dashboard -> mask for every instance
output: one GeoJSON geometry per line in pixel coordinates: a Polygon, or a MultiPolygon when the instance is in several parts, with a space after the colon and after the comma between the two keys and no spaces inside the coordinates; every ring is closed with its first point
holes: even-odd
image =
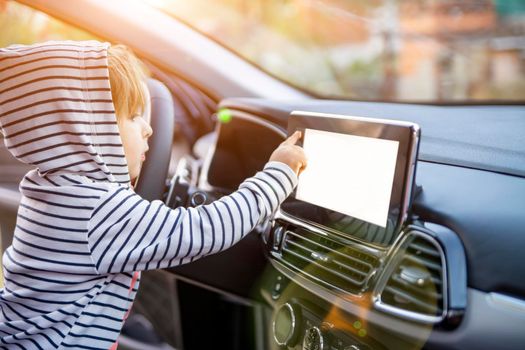
{"type": "MultiPolygon", "coordinates": [[[[418,158],[413,201],[408,219],[395,237],[386,244],[379,244],[365,234],[370,231],[349,223],[344,229],[318,224],[314,207],[302,206],[300,213],[289,210],[278,210],[270,222],[259,229],[269,267],[260,289],[260,295],[268,308],[268,334],[274,348],[307,349],[471,348],[478,347],[519,348],[525,340],[520,329],[525,329],[525,274],[520,261],[525,250],[524,215],[525,182],[523,164],[512,159],[514,138],[510,137],[494,145],[491,157],[485,157],[490,148],[469,135],[460,143],[456,133],[446,133],[452,126],[434,117],[444,112],[456,118],[456,127],[468,125],[465,118],[471,111],[460,108],[421,107],[399,112],[398,106],[386,104],[373,109],[365,103],[331,102],[312,105],[270,102],[253,99],[224,100],[221,106],[230,110],[233,119],[218,125],[213,143],[204,159],[197,186],[201,190],[219,196],[234,191],[243,180],[262,168],[272,151],[285,138],[288,115],[293,110],[308,110],[316,112],[351,113],[354,108],[358,113],[388,119],[388,115],[419,123],[422,127],[421,150],[418,158]],[[493,162],[494,153],[501,157],[493,162]]],[[[509,108],[501,114],[511,119],[516,112],[509,108]]],[[[477,123],[485,122],[482,115],[477,123]]]]}

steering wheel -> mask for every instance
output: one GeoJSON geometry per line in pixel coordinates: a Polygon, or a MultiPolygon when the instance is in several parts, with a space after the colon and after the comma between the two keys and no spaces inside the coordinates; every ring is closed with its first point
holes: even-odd
{"type": "Polygon", "coordinates": [[[149,150],[145,161],[142,165],[141,173],[135,187],[135,192],[145,199],[151,201],[157,199],[161,199],[164,192],[171,155],[175,123],[173,99],[171,94],[167,87],[159,81],[154,79],[148,79],[147,84],[150,93],[151,103],[151,119],[150,123],[153,130],[153,133],[149,140],[149,150]]]}

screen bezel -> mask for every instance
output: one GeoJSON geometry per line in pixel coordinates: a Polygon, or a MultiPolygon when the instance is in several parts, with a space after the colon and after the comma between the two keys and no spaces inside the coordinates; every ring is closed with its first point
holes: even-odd
{"type": "Polygon", "coordinates": [[[408,218],[411,201],[411,195],[414,184],[415,171],[420,135],[420,129],[418,125],[410,122],[344,115],[298,111],[292,112],[288,121],[288,136],[297,130],[302,132],[301,140],[297,144],[302,146],[305,129],[312,129],[351,135],[390,140],[399,142],[398,150],[388,213],[388,222],[385,228],[347,215],[338,213],[311,203],[304,202],[295,198],[295,192],[280,206],[283,213],[328,229],[338,231],[346,236],[353,236],[347,232],[343,232],[333,227],[331,222],[323,222],[318,216],[317,220],[302,216],[300,212],[294,212],[291,208],[286,209],[288,203],[293,201],[310,206],[320,213],[326,215],[319,215],[325,218],[334,213],[342,215],[361,227],[365,226],[367,230],[373,231],[375,236],[381,236],[381,232],[385,232],[384,236],[392,237],[384,241],[376,242],[367,235],[363,237],[355,237],[376,246],[383,247],[392,244],[408,218]]]}

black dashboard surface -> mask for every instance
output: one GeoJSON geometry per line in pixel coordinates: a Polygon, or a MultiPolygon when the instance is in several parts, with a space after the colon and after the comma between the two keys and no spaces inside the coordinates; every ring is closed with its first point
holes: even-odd
{"type": "Polygon", "coordinates": [[[224,100],[220,107],[230,107],[253,112],[285,127],[288,114],[294,110],[353,115],[415,122],[421,126],[423,139],[420,146],[419,159],[428,161],[462,166],[504,173],[512,175],[525,176],[525,106],[437,106],[391,103],[318,100],[310,100],[295,102],[280,102],[246,98],[224,100]]]}
{"type": "Polygon", "coordinates": [[[415,182],[423,188],[413,202],[413,213],[424,221],[437,223],[449,227],[459,235],[464,245],[467,257],[469,286],[484,291],[495,291],[525,297],[525,271],[522,267],[525,245],[525,106],[432,106],[361,102],[313,101],[290,103],[240,98],[222,101],[221,107],[242,111],[264,118],[285,129],[289,113],[294,110],[313,111],[395,119],[417,122],[421,127],[422,136],[415,182]]]}

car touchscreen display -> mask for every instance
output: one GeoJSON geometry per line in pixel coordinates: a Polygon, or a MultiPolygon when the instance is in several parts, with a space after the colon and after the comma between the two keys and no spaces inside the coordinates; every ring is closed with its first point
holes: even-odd
{"type": "Polygon", "coordinates": [[[295,197],[300,200],[342,213],[382,227],[386,227],[399,142],[395,141],[309,129],[304,129],[303,146],[308,162],[308,166],[300,176],[295,197]]]}
{"type": "Polygon", "coordinates": [[[301,174],[295,191],[281,206],[281,212],[319,226],[331,229],[376,245],[389,245],[394,241],[408,214],[411,193],[415,171],[415,165],[419,136],[419,127],[413,123],[379,119],[304,112],[293,112],[289,120],[288,129],[289,135],[299,129],[302,133],[301,143],[308,160],[308,166],[301,174]]]}

